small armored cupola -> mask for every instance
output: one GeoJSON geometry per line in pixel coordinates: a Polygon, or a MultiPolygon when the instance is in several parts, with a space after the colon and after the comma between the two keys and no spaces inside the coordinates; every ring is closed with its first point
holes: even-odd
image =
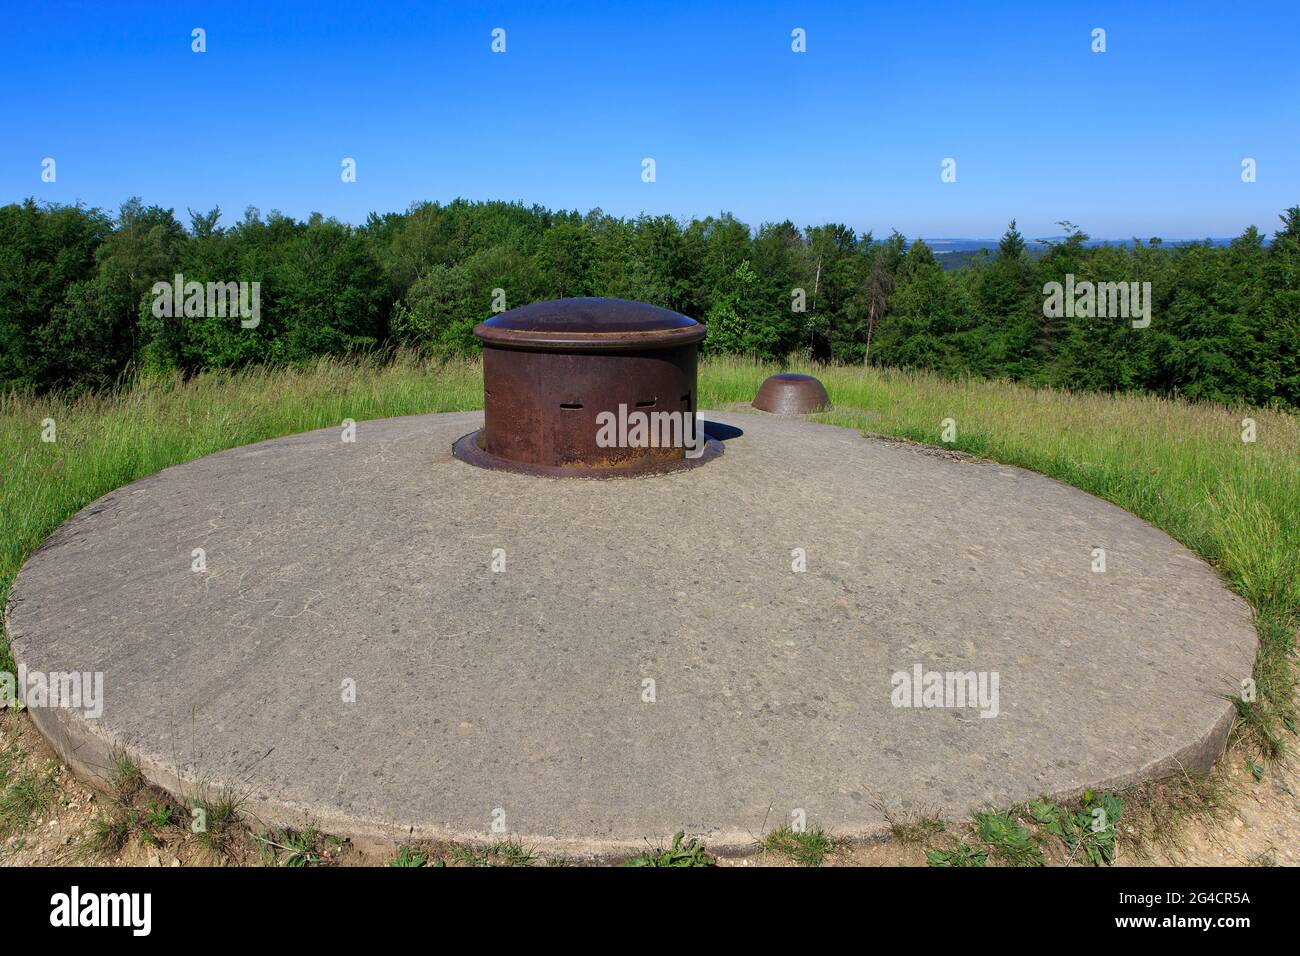
{"type": "Polygon", "coordinates": [[[777,414],[790,415],[803,415],[827,410],[831,407],[828,395],[822,383],[816,377],[794,373],[782,373],[770,376],[763,382],[752,403],[754,408],[777,414]]]}
{"type": "Polygon", "coordinates": [[[535,303],[503,313],[478,325],[473,332],[482,341],[485,397],[485,428],[456,444],[457,456],[474,464],[545,474],[593,477],[671,470],[708,459],[722,450],[719,442],[708,442],[700,456],[694,452],[698,344],[706,335],[705,327],[689,317],[648,304],[609,298],[572,298],[535,303]]]}

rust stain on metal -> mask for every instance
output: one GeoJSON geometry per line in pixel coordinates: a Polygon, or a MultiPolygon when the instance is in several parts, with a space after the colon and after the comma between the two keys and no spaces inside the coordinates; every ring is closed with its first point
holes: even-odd
{"type": "Polygon", "coordinates": [[[613,415],[674,413],[682,423],[691,423],[696,409],[697,353],[706,328],[689,317],[647,304],[618,299],[580,298],[541,302],[511,310],[478,325],[473,332],[484,344],[485,429],[456,443],[455,456],[476,465],[558,476],[605,477],[650,473],[698,465],[721,453],[721,443],[711,440],[700,458],[687,458],[684,444],[636,447],[601,447],[599,417],[604,411],[613,415]]]}
{"type": "Polygon", "coordinates": [[[800,415],[827,410],[831,407],[828,395],[820,380],[812,376],[793,373],[783,373],[768,377],[761,385],[752,403],[755,408],[777,414],[800,415]]]}

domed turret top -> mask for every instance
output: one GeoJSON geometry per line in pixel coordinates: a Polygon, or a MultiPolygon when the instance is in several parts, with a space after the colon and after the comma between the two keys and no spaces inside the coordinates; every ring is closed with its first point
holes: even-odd
{"type": "Polygon", "coordinates": [[[697,342],[705,337],[706,327],[687,316],[649,304],[614,298],[568,298],[534,303],[504,312],[478,325],[473,333],[487,345],[510,348],[596,351],[664,348],[697,342]]]}

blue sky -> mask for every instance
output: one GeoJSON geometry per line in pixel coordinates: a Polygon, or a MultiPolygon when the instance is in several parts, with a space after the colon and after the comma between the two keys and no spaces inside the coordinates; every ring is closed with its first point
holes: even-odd
{"type": "Polygon", "coordinates": [[[411,3],[362,2],[153,3],[103,2],[8,4],[0,37],[4,137],[0,139],[0,203],[29,197],[115,208],[131,195],[178,210],[221,207],[229,224],[249,205],[301,217],[315,210],[351,222],[422,199],[504,199],[625,215],[669,213],[683,218],[730,211],[751,224],[789,218],[799,225],[835,221],[882,236],[895,227],[910,237],[995,236],[1013,216],[1029,237],[1057,234],[1056,220],[1069,219],[1097,238],[1162,235],[1166,239],[1235,235],[1252,223],[1272,233],[1278,212],[1300,201],[1300,4],[996,2],[802,3],[411,3]],[[207,53],[191,52],[192,28],[207,30],[207,53]],[[1256,159],[1258,182],[1241,182],[1242,158],[1256,159]],[[491,30],[505,28],[507,53],[491,53],[491,30]],[[791,52],[791,29],[807,31],[807,53],[791,52]],[[357,182],[339,180],[344,156],[357,162],[357,182]],[[1106,29],[1107,52],[1089,50],[1094,27],[1106,29]],[[940,163],[957,160],[957,182],[940,182],[940,163]],[[642,158],[656,160],[657,182],[641,182],[642,158]],[[57,182],[40,181],[45,156],[57,161],[57,182]]]}

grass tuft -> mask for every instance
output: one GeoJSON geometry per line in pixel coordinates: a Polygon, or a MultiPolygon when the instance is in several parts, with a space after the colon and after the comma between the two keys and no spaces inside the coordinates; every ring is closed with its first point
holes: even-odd
{"type": "Polygon", "coordinates": [[[110,856],[120,851],[128,843],[132,830],[132,821],[125,812],[120,811],[113,816],[96,819],[92,824],[86,842],[86,847],[94,854],[100,856],[110,856]]]}
{"type": "Polygon", "coordinates": [[[257,836],[255,838],[267,852],[271,861],[286,868],[303,868],[323,865],[323,846],[326,839],[315,826],[309,826],[303,830],[287,829],[274,831],[267,837],[257,836]]]}
{"type": "Polygon", "coordinates": [[[111,782],[114,797],[119,804],[125,807],[130,807],[146,784],[144,776],[140,768],[125,751],[115,750],[111,756],[111,782]]]}
{"type": "Polygon", "coordinates": [[[397,856],[389,865],[393,867],[404,868],[415,868],[428,866],[429,858],[424,852],[412,847],[404,846],[399,849],[397,856]]]}
{"type": "Polygon", "coordinates": [[[3,789],[0,793],[0,840],[30,828],[33,818],[45,813],[52,807],[58,790],[55,778],[56,768],[52,765],[41,768],[33,768],[17,765],[22,755],[14,754],[12,758],[15,762],[4,775],[3,789]]]}
{"type": "Polygon", "coordinates": [[[768,851],[782,854],[804,866],[816,867],[821,865],[827,855],[833,848],[833,842],[819,826],[813,826],[801,831],[797,831],[787,825],[768,833],[762,842],[763,848],[768,851]]]}
{"type": "Polygon", "coordinates": [[[1136,785],[1121,792],[1124,805],[1123,823],[1118,827],[1120,839],[1140,861],[1153,861],[1158,853],[1166,858],[1176,858],[1182,850],[1181,835],[1190,823],[1213,826],[1230,816],[1233,808],[1233,795],[1226,781],[1223,769],[1220,764],[1206,774],[1184,774],[1178,777],[1136,785]]]}
{"type": "Polygon", "coordinates": [[[678,831],[674,836],[669,847],[650,848],[641,854],[625,861],[623,865],[633,867],[704,867],[716,865],[716,858],[707,853],[703,845],[694,838],[686,841],[684,831],[678,831]]]}
{"type": "Polygon", "coordinates": [[[1008,864],[1016,866],[1042,866],[1044,861],[1041,851],[1035,842],[1033,833],[1028,827],[1020,826],[1006,813],[1002,812],[979,813],[975,817],[976,833],[981,841],[990,848],[996,856],[1008,864]]]}
{"type": "Polygon", "coordinates": [[[927,852],[927,865],[931,867],[982,867],[986,865],[987,859],[987,853],[964,842],[958,842],[951,848],[947,850],[935,850],[927,852]]]}
{"type": "Polygon", "coordinates": [[[1084,862],[1094,866],[1108,865],[1114,862],[1117,850],[1117,826],[1123,813],[1123,802],[1112,793],[1095,794],[1090,789],[1084,793],[1079,806],[1073,809],[1064,809],[1049,801],[1038,801],[1029,806],[1030,817],[1047,833],[1060,839],[1068,852],[1067,863],[1084,862]]]}
{"type": "Polygon", "coordinates": [[[919,817],[915,819],[900,821],[891,821],[890,828],[891,836],[902,844],[924,845],[945,831],[945,823],[939,819],[926,817],[919,817]]]}
{"type": "Polygon", "coordinates": [[[201,796],[192,802],[190,829],[192,841],[209,857],[219,862],[231,862],[237,849],[244,843],[248,832],[242,820],[239,799],[227,792],[215,797],[201,796]]]}
{"type": "Polygon", "coordinates": [[[461,865],[479,867],[518,867],[531,866],[538,860],[531,849],[525,847],[516,840],[511,839],[497,842],[482,848],[460,845],[453,846],[451,850],[454,859],[461,865]]]}

